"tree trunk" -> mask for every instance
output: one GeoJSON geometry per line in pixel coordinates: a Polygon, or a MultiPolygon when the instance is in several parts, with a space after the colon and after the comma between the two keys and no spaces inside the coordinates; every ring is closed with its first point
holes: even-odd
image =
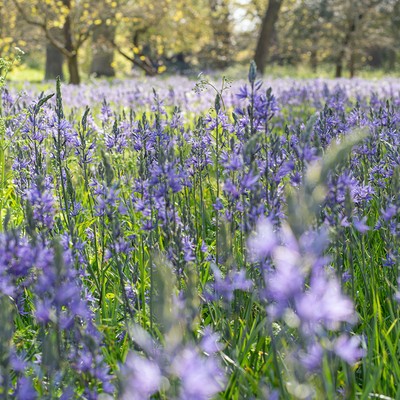
{"type": "MultiPolygon", "coordinates": [[[[65,43],[65,48],[71,55],[67,59],[68,68],[69,74],[69,83],[79,85],[80,83],[77,48],[74,47],[71,25],[71,19],[69,13],[66,17],[65,22],[63,27],[63,31],[65,43]]],[[[69,9],[71,8],[71,0],[63,0],[63,4],[69,9]]]]}
{"type": "Polygon", "coordinates": [[[340,78],[342,77],[343,67],[342,63],[342,59],[338,60],[337,60],[336,64],[335,73],[335,78],[340,78]]]}
{"type": "Polygon", "coordinates": [[[78,58],[76,54],[71,57],[67,59],[68,68],[69,74],[69,83],[72,84],[79,85],[80,83],[80,79],[78,63],[78,58]]]}
{"type": "Polygon", "coordinates": [[[62,53],[55,47],[51,43],[47,43],[46,50],[46,55],[45,76],[45,80],[55,80],[58,76],[63,80],[63,61],[64,61],[62,53]]]}
{"type": "Polygon", "coordinates": [[[316,73],[317,72],[318,62],[318,54],[316,48],[314,48],[311,50],[310,59],[310,64],[312,71],[312,72],[316,73]]]}
{"type": "MultiPolygon", "coordinates": [[[[55,80],[58,76],[63,80],[63,69],[64,57],[61,51],[56,47],[48,39],[46,47],[46,55],[45,76],[45,80],[55,80]]],[[[63,33],[61,29],[57,28],[51,28],[50,33],[53,37],[62,42],[63,38],[63,33]]]]}
{"type": "Polygon", "coordinates": [[[355,76],[355,56],[354,49],[351,53],[349,61],[349,68],[350,78],[354,78],[355,76]]]}
{"type": "MultiPolygon", "coordinates": [[[[346,51],[352,43],[354,48],[355,45],[355,35],[359,22],[363,19],[364,13],[360,13],[355,16],[349,21],[349,25],[348,30],[345,35],[338,56],[336,60],[336,66],[335,77],[339,79],[342,75],[343,69],[343,61],[346,54],[346,51]]],[[[353,52],[352,50],[350,57],[349,65],[350,71],[350,75],[354,74],[355,70],[354,63],[355,61],[353,52]]]]}
{"type": "Polygon", "coordinates": [[[114,57],[114,50],[111,46],[109,40],[114,41],[115,33],[115,26],[108,26],[104,23],[103,23],[95,28],[93,32],[93,52],[90,73],[95,75],[97,77],[103,76],[108,77],[115,77],[115,71],[112,65],[114,57]]]}
{"type": "Polygon", "coordinates": [[[336,60],[335,77],[336,78],[341,78],[343,74],[343,62],[344,54],[345,54],[344,50],[341,50],[336,60]]]}
{"type": "Polygon", "coordinates": [[[263,74],[267,61],[268,57],[273,34],[274,26],[278,18],[280,9],[282,4],[283,0],[270,0],[265,14],[263,19],[255,53],[254,60],[257,66],[259,73],[263,74]]]}
{"type": "Polygon", "coordinates": [[[388,59],[388,70],[391,71],[395,70],[396,64],[396,57],[397,59],[396,51],[393,50],[395,49],[390,49],[388,59]]]}

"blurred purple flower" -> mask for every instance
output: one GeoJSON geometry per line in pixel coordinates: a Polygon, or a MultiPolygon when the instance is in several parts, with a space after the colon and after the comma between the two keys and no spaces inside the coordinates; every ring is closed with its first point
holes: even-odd
{"type": "Polygon", "coordinates": [[[346,362],[351,365],[355,364],[357,361],[365,355],[365,350],[360,347],[361,341],[359,336],[352,336],[350,338],[347,334],[343,334],[335,341],[334,348],[335,353],[342,359],[346,362]]]}
{"type": "Polygon", "coordinates": [[[299,296],[295,301],[297,313],[303,324],[306,324],[305,330],[313,330],[317,329],[320,323],[329,329],[338,329],[340,323],[344,322],[355,323],[355,316],[354,307],[352,301],[341,293],[340,285],[333,277],[328,279],[321,273],[311,279],[310,288],[303,296],[299,296]]]}
{"type": "Polygon", "coordinates": [[[174,372],[180,379],[180,388],[179,399],[184,400],[188,399],[197,400],[204,400],[211,399],[224,388],[225,379],[223,373],[214,357],[201,357],[192,347],[186,347],[181,352],[174,360],[171,367],[174,372]]]}
{"type": "Polygon", "coordinates": [[[299,357],[301,364],[310,372],[316,372],[321,368],[324,351],[322,347],[318,342],[315,342],[308,346],[306,351],[300,352],[299,357]]]}
{"type": "Polygon", "coordinates": [[[274,230],[273,226],[270,221],[266,218],[261,218],[257,224],[255,233],[250,236],[247,243],[247,251],[249,255],[249,259],[253,262],[257,261],[261,261],[271,254],[277,244],[276,236],[274,230]]]}
{"type": "Polygon", "coordinates": [[[356,230],[361,233],[363,234],[370,230],[370,228],[366,223],[366,217],[363,217],[360,221],[358,218],[354,218],[353,220],[353,224],[356,230]]]}
{"type": "Polygon", "coordinates": [[[162,374],[160,369],[156,362],[146,359],[131,352],[128,356],[123,369],[129,371],[129,375],[124,381],[125,387],[122,396],[122,400],[144,400],[148,398],[159,390],[162,382],[162,374]]]}
{"type": "Polygon", "coordinates": [[[18,379],[17,386],[16,396],[15,398],[19,400],[34,400],[38,398],[38,396],[33,386],[32,380],[27,377],[21,377],[18,379]]]}

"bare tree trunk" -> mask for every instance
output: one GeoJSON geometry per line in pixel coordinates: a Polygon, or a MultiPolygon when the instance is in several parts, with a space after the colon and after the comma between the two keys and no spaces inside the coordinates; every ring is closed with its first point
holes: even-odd
{"type": "Polygon", "coordinates": [[[395,69],[397,56],[395,51],[392,48],[389,53],[388,62],[388,69],[389,71],[393,71],[395,69]]]}
{"type": "MultiPolygon", "coordinates": [[[[63,80],[63,66],[64,58],[62,53],[48,40],[46,47],[46,53],[45,76],[45,80],[55,80],[58,76],[63,80]]],[[[61,30],[56,28],[52,28],[50,33],[56,37],[60,37],[62,34],[61,30]]]]}
{"type": "Polygon", "coordinates": [[[342,48],[340,51],[336,60],[335,71],[335,78],[341,78],[343,73],[343,61],[345,54],[345,48],[342,48]]]}
{"type": "Polygon", "coordinates": [[[274,26],[278,18],[280,9],[282,4],[283,0],[269,0],[268,6],[265,14],[263,19],[255,53],[254,60],[257,66],[258,71],[263,74],[267,61],[268,57],[273,34],[274,26]]]}
{"type": "Polygon", "coordinates": [[[355,54],[353,49],[350,56],[349,64],[349,68],[350,78],[356,77],[355,76],[355,54]]]}
{"type": "Polygon", "coordinates": [[[69,74],[69,83],[72,84],[79,85],[80,83],[80,77],[78,63],[78,58],[76,54],[69,58],[68,58],[67,62],[69,74]]]}
{"type": "Polygon", "coordinates": [[[316,48],[314,48],[311,50],[310,59],[310,65],[313,72],[315,73],[317,72],[318,62],[318,54],[316,48]]]}
{"type": "Polygon", "coordinates": [[[55,80],[58,76],[63,80],[63,72],[62,68],[63,64],[63,56],[58,49],[54,47],[51,43],[48,43],[46,47],[46,53],[45,76],[45,80],[55,80]]]}
{"type": "MultiPolygon", "coordinates": [[[[71,28],[71,21],[69,13],[65,20],[64,24],[63,29],[65,44],[65,49],[71,54],[67,58],[67,62],[69,74],[69,83],[79,85],[80,83],[80,79],[78,63],[77,51],[73,44],[73,40],[71,28]]],[[[63,4],[70,9],[71,4],[70,0],[63,0],[63,4]]]]}
{"type": "Polygon", "coordinates": [[[310,36],[311,40],[310,57],[310,66],[313,73],[316,73],[318,68],[318,56],[320,47],[319,38],[320,36],[318,30],[317,32],[318,27],[312,26],[310,36]]]}
{"type": "MultiPolygon", "coordinates": [[[[363,13],[359,13],[359,14],[353,17],[350,21],[348,29],[343,40],[342,45],[336,60],[336,64],[335,77],[339,79],[342,75],[343,69],[343,61],[347,50],[350,44],[354,44],[354,36],[357,30],[358,24],[362,19],[364,15],[363,13]]],[[[350,73],[351,77],[355,76],[354,75],[355,69],[354,63],[355,64],[354,52],[352,50],[349,63],[350,73]]]]}
{"type": "Polygon", "coordinates": [[[115,33],[115,26],[109,26],[103,23],[96,27],[93,32],[93,53],[91,66],[90,73],[98,77],[102,76],[111,77],[115,76],[115,71],[112,65],[114,57],[114,50],[110,44],[110,41],[114,41],[115,33]]]}

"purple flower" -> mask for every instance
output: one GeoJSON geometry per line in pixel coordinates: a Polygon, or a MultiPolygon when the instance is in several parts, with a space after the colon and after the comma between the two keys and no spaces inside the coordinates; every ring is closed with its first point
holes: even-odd
{"type": "Polygon", "coordinates": [[[344,322],[355,323],[354,307],[352,301],[341,293],[339,284],[334,277],[327,279],[323,274],[319,274],[311,280],[310,289],[295,300],[297,312],[302,323],[306,324],[305,329],[309,329],[313,330],[317,328],[319,324],[323,324],[329,329],[338,329],[340,323],[344,322]]]}
{"type": "Polygon", "coordinates": [[[232,270],[223,278],[221,273],[219,269],[216,265],[213,265],[213,269],[215,281],[213,288],[218,295],[223,297],[228,302],[232,301],[236,290],[249,291],[253,286],[253,282],[246,278],[246,274],[245,270],[237,270],[239,271],[232,270]]]}
{"type": "Polygon", "coordinates": [[[303,292],[304,282],[304,276],[298,264],[299,258],[298,253],[291,251],[283,247],[276,247],[273,258],[276,265],[275,271],[270,274],[266,270],[265,275],[268,296],[274,303],[268,306],[268,312],[272,318],[279,318],[288,306],[291,301],[303,292]]]}
{"type": "Polygon", "coordinates": [[[37,394],[30,379],[26,377],[20,377],[17,384],[16,399],[21,400],[34,400],[38,398],[37,394]]]}
{"type": "Polygon", "coordinates": [[[238,93],[236,95],[238,99],[243,100],[248,98],[249,97],[248,86],[246,85],[240,87],[238,93]]]}
{"type": "Polygon", "coordinates": [[[204,328],[203,337],[200,344],[201,349],[208,355],[210,355],[222,350],[223,346],[219,343],[220,338],[219,334],[213,332],[211,328],[208,325],[205,329],[204,328]]]}
{"type": "Polygon", "coordinates": [[[52,229],[54,225],[55,210],[54,205],[54,200],[52,194],[47,190],[40,190],[37,185],[33,185],[28,191],[26,195],[26,198],[32,208],[33,212],[33,216],[35,220],[39,225],[39,227],[44,227],[50,229],[52,229]]]}
{"type": "Polygon", "coordinates": [[[361,341],[359,336],[353,336],[349,337],[347,334],[343,334],[335,341],[334,346],[334,352],[342,359],[346,362],[351,365],[355,364],[357,361],[365,355],[365,350],[360,347],[361,341]]]}
{"type": "Polygon", "coordinates": [[[287,161],[281,166],[275,177],[276,182],[278,182],[282,180],[286,175],[293,171],[295,166],[293,161],[287,161]]]}
{"type": "Polygon", "coordinates": [[[180,379],[180,388],[179,399],[206,400],[212,398],[223,389],[225,380],[222,372],[215,358],[200,356],[191,346],[183,349],[181,353],[175,358],[171,366],[172,370],[180,379]]]}
{"type": "Polygon", "coordinates": [[[217,198],[213,206],[216,211],[221,211],[224,207],[222,202],[220,198],[217,198]]]}
{"type": "Polygon", "coordinates": [[[107,122],[113,115],[110,105],[106,102],[106,101],[104,98],[103,104],[101,108],[101,113],[99,117],[99,119],[103,122],[107,122]]]}
{"type": "Polygon", "coordinates": [[[224,184],[224,191],[231,200],[236,200],[240,197],[240,193],[237,187],[232,182],[230,179],[227,179],[224,184]]]}
{"type": "Polygon", "coordinates": [[[261,218],[256,227],[256,232],[249,237],[247,244],[247,250],[251,261],[261,261],[271,254],[277,244],[276,235],[275,235],[273,226],[269,220],[265,218],[261,218]]]}
{"type": "Polygon", "coordinates": [[[396,301],[396,302],[400,304],[400,277],[398,277],[397,280],[397,289],[395,293],[394,298],[396,301]]]}
{"type": "Polygon", "coordinates": [[[315,372],[319,370],[322,364],[323,354],[324,356],[324,351],[322,347],[318,342],[315,342],[308,346],[306,351],[301,351],[299,355],[300,361],[303,366],[310,372],[315,372]]]}
{"type": "Polygon", "coordinates": [[[184,261],[188,263],[191,262],[195,261],[194,248],[193,240],[189,237],[187,236],[183,236],[182,242],[183,240],[183,245],[184,261]]]}
{"type": "Polygon", "coordinates": [[[254,189],[255,186],[259,179],[259,175],[255,175],[251,172],[247,173],[249,174],[244,175],[242,180],[241,183],[241,187],[243,191],[247,190],[251,190],[254,189]]]}
{"type": "Polygon", "coordinates": [[[381,213],[383,220],[387,222],[391,220],[397,213],[397,207],[393,206],[395,205],[390,205],[385,209],[387,210],[382,210],[381,213]]]}
{"type": "Polygon", "coordinates": [[[122,397],[125,400],[143,400],[149,398],[151,395],[156,393],[160,388],[162,380],[162,373],[157,363],[139,356],[133,353],[127,356],[127,359],[123,368],[129,370],[129,376],[125,381],[125,385],[122,397]]]}
{"type": "Polygon", "coordinates": [[[354,226],[357,231],[363,234],[367,232],[371,228],[367,225],[366,224],[366,217],[363,217],[360,221],[358,218],[354,218],[353,221],[354,226]]]}
{"type": "Polygon", "coordinates": [[[52,318],[52,308],[51,303],[49,299],[44,299],[46,300],[40,301],[36,304],[36,311],[35,315],[38,322],[42,324],[46,324],[50,322],[52,318]]]}

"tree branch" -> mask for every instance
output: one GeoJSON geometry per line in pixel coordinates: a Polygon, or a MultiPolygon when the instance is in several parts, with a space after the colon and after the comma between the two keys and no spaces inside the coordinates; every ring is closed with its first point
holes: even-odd
{"type": "Polygon", "coordinates": [[[25,12],[24,8],[19,4],[18,0],[12,0],[18,11],[22,17],[28,24],[39,27],[43,30],[45,36],[54,47],[56,48],[64,55],[68,58],[72,57],[76,52],[74,51],[68,51],[63,44],[54,37],[50,32],[46,22],[41,22],[29,17],[25,12]]]}
{"type": "Polygon", "coordinates": [[[152,67],[148,61],[146,62],[140,60],[140,61],[134,57],[131,56],[121,49],[113,40],[109,40],[110,44],[115,48],[117,52],[133,64],[146,72],[148,75],[153,76],[158,75],[156,70],[153,66],[152,67]]]}

